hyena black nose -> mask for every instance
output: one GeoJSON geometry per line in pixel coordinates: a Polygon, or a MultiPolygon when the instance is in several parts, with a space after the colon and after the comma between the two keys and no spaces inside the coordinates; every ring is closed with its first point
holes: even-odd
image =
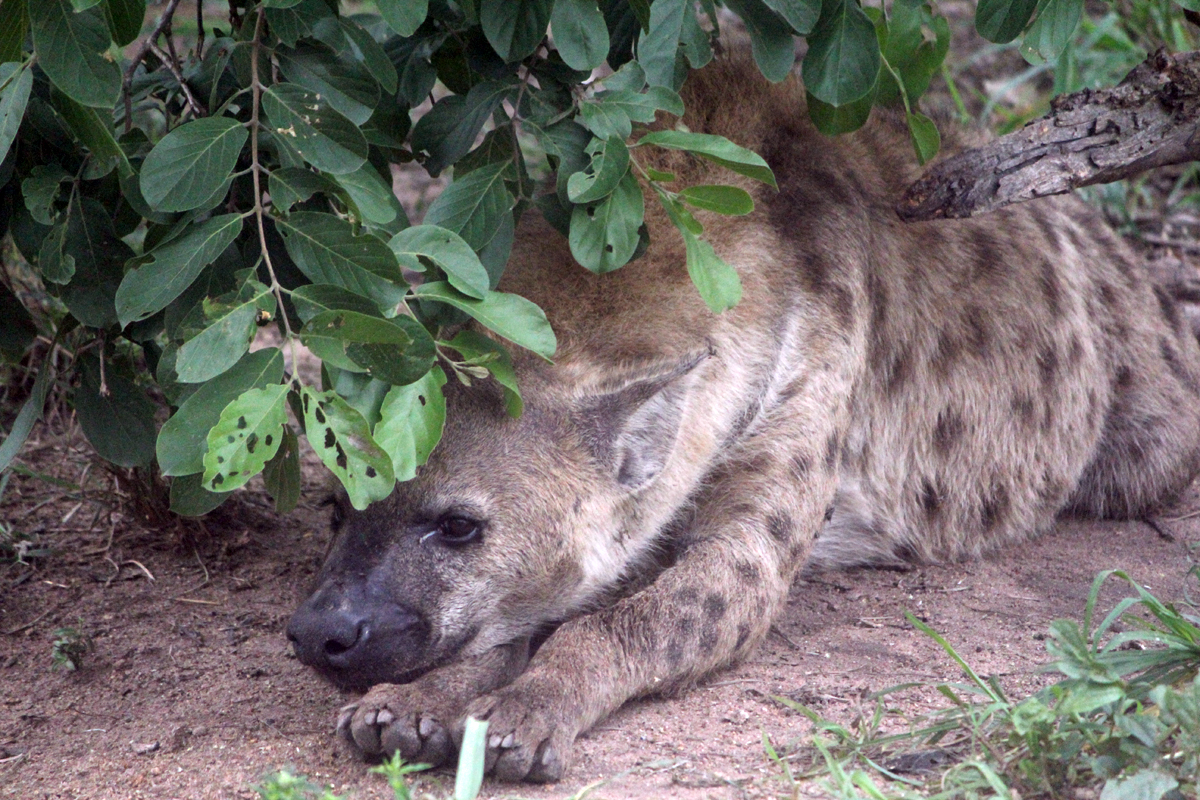
{"type": "Polygon", "coordinates": [[[429,627],[422,616],[393,602],[356,596],[356,592],[343,593],[335,589],[327,588],[318,591],[301,605],[293,615],[287,627],[287,636],[298,659],[344,688],[358,688],[385,681],[396,682],[395,665],[427,642],[429,627]]]}

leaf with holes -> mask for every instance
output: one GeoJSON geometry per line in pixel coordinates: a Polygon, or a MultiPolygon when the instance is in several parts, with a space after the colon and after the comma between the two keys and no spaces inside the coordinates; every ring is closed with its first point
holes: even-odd
{"type": "Polygon", "coordinates": [[[347,491],[352,506],[360,511],[371,503],[385,498],[393,491],[395,480],[391,457],[373,440],[364,417],[334,392],[318,392],[305,385],[301,390],[301,404],[306,434],[310,444],[320,459],[338,478],[347,491]]]}
{"type": "Polygon", "coordinates": [[[368,154],[368,144],[359,127],[323,101],[320,95],[291,84],[275,84],[262,94],[262,106],[269,119],[272,132],[291,145],[310,163],[323,171],[334,175],[351,173],[363,166],[368,154]]]}
{"type": "Polygon", "coordinates": [[[261,471],[280,448],[286,418],[286,397],[289,387],[284,384],[275,384],[261,388],[251,389],[241,394],[224,408],[217,423],[207,435],[208,448],[203,459],[204,466],[203,487],[214,492],[227,492],[240,487],[261,471]]]}
{"type": "Polygon", "coordinates": [[[27,209],[35,220],[43,225],[53,225],[58,213],[54,206],[59,194],[60,185],[64,182],[69,182],[72,176],[56,163],[35,165],[27,177],[21,183],[21,192],[27,209]]]}
{"type": "Polygon", "coordinates": [[[195,473],[174,478],[171,482],[169,496],[170,510],[174,513],[183,516],[194,517],[203,516],[223,504],[230,496],[226,493],[210,492],[202,486],[203,473],[195,473]]]}
{"type": "Polygon", "coordinates": [[[234,367],[199,387],[175,412],[163,425],[158,435],[156,452],[160,468],[164,476],[179,476],[202,472],[204,468],[203,460],[208,432],[218,421],[223,409],[245,391],[278,383],[283,378],[284,362],[282,352],[275,348],[267,348],[244,355],[234,367]]]}
{"type": "Polygon", "coordinates": [[[152,206],[161,211],[185,211],[199,208],[214,195],[230,176],[248,136],[248,132],[237,120],[223,116],[197,119],[177,127],[160,140],[147,156],[142,166],[140,184],[143,197],[152,206]]]}
{"type": "Polygon", "coordinates": [[[326,48],[301,42],[294,48],[277,48],[275,54],[280,70],[289,81],[313,92],[352,122],[360,126],[369,120],[380,98],[380,87],[364,66],[355,61],[342,60],[326,48]]]}
{"type": "Polygon", "coordinates": [[[419,380],[406,386],[395,386],[387,393],[380,411],[381,420],[376,426],[373,434],[376,441],[391,457],[396,481],[407,481],[415,476],[417,468],[425,463],[441,437],[446,413],[446,402],[441,388],[447,380],[441,368],[436,366],[419,380]]]}
{"type": "Polygon", "coordinates": [[[597,147],[588,170],[576,172],[570,176],[567,185],[568,199],[574,203],[587,203],[596,201],[610,194],[629,170],[629,149],[620,137],[611,136],[597,147]]]}
{"type": "Polygon", "coordinates": [[[638,231],[644,220],[644,199],[637,179],[627,172],[610,195],[600,202],[576,205],[571,213],[569,243],[572,255],[581,265],[594,272],[602,274],[619,268],[630,260],[637,248],[639,237],[638,231]]]}
{"type": "Polygon", "coordinates": [[[353,311],[339,309],[322,312],[311,318],[301,332],[301,341],[319,357],[339,368],[357,372],[366,371],[374,378],[396,385],[409,384],[423,376],[434,363],[435,349],[433,341],[424,327],[410,317],[402,315],[390,320],[353,311]]]}
{"type": "Polygon", "coordinates": [[[368,163],[351,173],[335,176],[335,179],[357,211],[357,218],[370,225],[382,226],[393,222],[397,219],[399,204],[395,197],[390,181],[386,184],[373,165],[368,163]]]}

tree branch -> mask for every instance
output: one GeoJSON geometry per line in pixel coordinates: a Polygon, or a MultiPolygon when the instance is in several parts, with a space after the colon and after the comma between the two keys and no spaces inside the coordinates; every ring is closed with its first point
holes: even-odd
{"type": "Polygon", "coordinates": [[[151,33],[139,44],[124,75],[123,88],[125,111],[124,127],[127,134],[132,128],[132,81],[137,68],[163,31],[169,29],[180,0],[169,0],[168,4],[151,33]]]}
{"type": "Polygon", "coordinates": [[[1086,90],[1054,99],[1049,115],[982,147],[963,152],[937,164],[908,189],[896,208],[903,221],[967,217],[1038,197],[1062,193],[1087,185],[1116,181],[1154,167],[1200,159],[1200,51],[1167,56],[1161,49],[1132,71],[1116,88],[1098,91],[1086,90]]]}

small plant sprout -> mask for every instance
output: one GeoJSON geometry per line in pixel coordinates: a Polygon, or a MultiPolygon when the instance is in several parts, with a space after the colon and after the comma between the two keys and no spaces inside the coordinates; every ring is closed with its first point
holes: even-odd
{"type": "Polygon", "coordinates": [[[80,627],[66,627],[57,629],[53,633],[54,640],[52,644],[52,668],[70,671],[76,671],[82,666],[84,658],[93,647],[91,639],[79,629],[83,626],[81,621],[80,627]]]}

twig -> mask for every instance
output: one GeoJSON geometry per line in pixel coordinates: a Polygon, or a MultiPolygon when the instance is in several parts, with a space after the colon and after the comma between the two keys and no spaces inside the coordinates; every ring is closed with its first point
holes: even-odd
{"type": "Polygon", "coordinates": [[[155,44],[151,44],[150,49],[166,66],[168,70],[177,81],[183,92],[194,117],[206,116],[207,112],[194,96],[184,79],[176,63],[155,44]]]}
{"type": "Polygon", "coordinates": [[[124,124],[126,133],[132,130],[132,81],[137,68],[161,33],[170,27],[172,18],[181,0],[169,0],[168,4],[155,27],[147,37],[139,45],[124,76],[123,87],[125,110],[125,119],[124,124]]]}
{"type": "Polygon", "coordinates": [[[1145,242],[1155,245],[1179,249],[1190,254],[1200,254],[1200,244],[1193,242],[1171,239],[1164,237],[1149,235],[1145,235],[1141,237],[1145,242]]]}
{"type": "Polygon", "coordinates": [[[3,632],[3,635],[10,636],[30,628],[57,610],[57,607],[47,610],[30,621],[22,625],[3,632]]]}
{"type": "Polygon", "coordinates": [[[196,599],[184,597],[171,598],[173,601],[188,604],[197,604],[217,606],[222,604],[220,602],[200,599],[196,599]]]}
{"type": "Polygon", "coordinates": [[[205,32],[203,10],[203,0],[196,0],[196,19],[198,31],[196,50],[195,52],[198,59],[202,58],[205,41],[205,32]]]}
{"type": "Polygon", "coordinates": [[[125,561],[121,562],[122,566],[126,564],[132,564],[138,567],[146,576],[151,582],[156,582],[156,580],[152,573],[140,562],[136,560],[130,559],[125,561]]]}

